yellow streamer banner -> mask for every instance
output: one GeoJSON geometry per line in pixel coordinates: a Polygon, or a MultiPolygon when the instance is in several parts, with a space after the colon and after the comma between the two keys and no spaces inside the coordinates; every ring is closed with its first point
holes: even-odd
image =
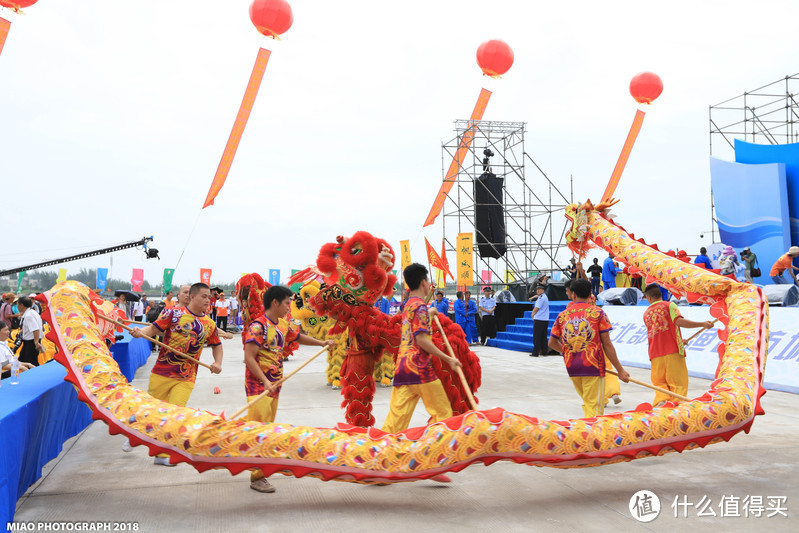
{"type": "Polygon", "coordinates": [[[457,255],[457,285],[464,286],[473,285],[473,233],[460,233],[457,237],[456,245],[457,255]]]}
{"type": "Polygon", "coordinates": [[[67,269],[65,268],[61,268],[63,269],[59,269],[59,272],[58,277],[56,281],[58,283],[63,282],[67,280],[67,269]]]}
{"type": "Polygon", "coordinates": [[[507,283],[511,283],[515,281],[515,276],[513,272],[511,271],[506,270],[505,277],[505,282],[507,283]]]}

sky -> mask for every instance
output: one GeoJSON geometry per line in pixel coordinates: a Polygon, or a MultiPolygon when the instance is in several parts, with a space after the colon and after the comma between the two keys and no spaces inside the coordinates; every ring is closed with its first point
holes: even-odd
{"type": "MultiPolygon", "coordinates": [[[[144,268],[147,281],[159,283],[164,268],[178,267],[174,281],[197,281],[200,267],[213,268],[212,282],[233,282],[244,272],[286,271],[313,263],[322,244],[363,229],[392,243],[398,255],[400,239],[410,239],[414,260],[424,260],[424,235],[433,243],[441,243],[442,223],[421,229],[442,179],[442,143],[453,138],[453,120],[468,118],[482,86],[494,91],[483,119],[526,122],[525,150],[563,191],[573,176],[575,200],[600,199],[638,107],[628,92],[630,78],[640,71],[654,71],[664,80],[664,92],[648,112],[616,194],[621,202],[614,210],[621,225],[664,249],[683,248],[694,254],[711,239],[699,235],[711,231],[708,106],[797,72],[794,36],[781,23],[799,17],[799,3],[789,0],[559,2],[442,0],[401,2],[293,0],[294,25],[278,42],[260,37],[248,18],[249,1],[162,0],[151,2],[41,0],[21,16],[0,9],[13,26],[0,59],[0,183],[7,222],[0,268],[10,268],[153,235],[162,260],[145,260],[141,250],[113,253],[113,278],[129,279],[132,268],[144,268]],[[235,118],[259,45],[273,52],[227,183],[211,208],[201,209],[235,118]],[[514,50],[515,64],[500,81],[483,77],[474,56],[481,41],[503,38],[514,50]]],[[[64,264],[69,271],[110,266],[110,255],[64,264]]],[[[733,154],[714,150],[714,155],[731,160],[733,154]]]]}

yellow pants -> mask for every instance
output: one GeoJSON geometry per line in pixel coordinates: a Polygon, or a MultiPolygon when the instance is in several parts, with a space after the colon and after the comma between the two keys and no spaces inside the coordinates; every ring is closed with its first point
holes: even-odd
{"type": "Polygon", "coordinates": [[[439,379],[423,384],[394,386],[391,396],[389,413],[383,426],[382,430],[388,433],[395,433],[403,431],[408,428],[419,398],[421,398],[427,411],[431,416],[434,423],[452,417],[452,409],[448,398],[439,379]]]}
{"type": "MultiPolygon", "coordinates": [[[[603,406],[608,403],[613,395],[617,395],[621,396],[621,391],[619,378],[615,375],[606,372],[605,378],[604,393],[604,401],[603,406]]],[[[605,361],[606,368],[617,370],[612,365],[608,358],[606,356],[605,361]]]]}
{"type": "MultiPolygon", "coordinates": [[[[180,406],[185,407],[189,399],[194,386],[194,382],[183,381],[151,373],[150,378],[148,393],[156,399],[180,406]]],[[[158,454],[157,457],[168,457],[168,454],[158,454]]]]}
{"type": "Polygon", "coordinates": [[[583,377],[570,377],[576,390],[583,400],[583,406],[584,416],[588,418],[604,414],[604,384],[605,378],[596,376],[585,376],[583,377]]]}
{"type": "MultiPolygon", "coordinates": [[[[274,422],[278,405],[279,398],[274,398],[266,396],[248,409],[246,420],[269,423],[274,422]]],[[[258,469],[251,470],[251,482],[256,481],[264,477],[262,470],[258,469]]],[[[257,395],[247,397],[247,404],[255,399],[257,395]]]]}
{"type": "MultiPolygon", "coordinates": [[[[667,355],[651,359],[651,380],[652,384],[684,396],[687,395],[689,379],[685,357],[677,353],[667,355]]],[[[664,393],[656,392],[652,405],[656,405],[662,401],[669,401],[678,402],[678,399],[664,393]]]]}

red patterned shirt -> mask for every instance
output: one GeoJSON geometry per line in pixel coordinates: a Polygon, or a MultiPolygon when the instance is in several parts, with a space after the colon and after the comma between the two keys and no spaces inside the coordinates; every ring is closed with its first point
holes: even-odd
{"type": "Polygon", "coordinates": [[[431,330],[427,306],[421,298],[413,297],[407,301],[403,310],[403,318],[401,340],[396,363],[393,384],[396,386],[428,383],[438,379],[432,364],[432,356],[420,348],[416,343],[416,336],[423,333],[430,334],[431,330]]]}
{"type": "MultiPolygon", "coordinates": [[[[299,329],[281,317],[276,324],[268,316],[262,315],[251,322],[245,333],[244,341],[245,346],[249,343],[254,343],[259,347],[256,359],[261,369],[272,384],[283,377],[283,349],[299,337],[299,329]]],[[[253,374],[247,367],[245,373],[245,387],[247,396],[259,395],[265,391],[265,384],[253,374]]],[[[280,386],[268,396],[277,397],[280,391],[280,386]]]]}
{"type": "Polygon", "coordinates": [[[672,302],[659,301],[651,304],[644,314],[643,319],[647,329],[649,341],[649,360],[667,355],[678,353],[685,356],[680,328],[676,326],[676,319],[682,317],[676,303],[672,302]]]}
{"type": "Polygon", "coordinates": [[[559,314],[551,330],[551,336],[562,341],[562,351],[569,376],[573,377],[598,376],[605,376],[605,359],[600,334],[611,330],[612,326],[603,310],[596,306],[581,302],[574,302],[559,314]]]}
{"type": "MultiPolygon", "coordinates": [[[[200,358],[204,344],[214,346],[220,344],[215,323],[211,318],[205,315],[195,315],[187,307],[171,307],[163,310],[153,325],[163,333],[164,338],[163,342],[169,346],[196,359],[200,358]]],[[[197,364],[182,357],[162,347],[159,352],[157,361],[153,368],[152,373],[177,380],[194,382],[196,378],[197,364]]]]}

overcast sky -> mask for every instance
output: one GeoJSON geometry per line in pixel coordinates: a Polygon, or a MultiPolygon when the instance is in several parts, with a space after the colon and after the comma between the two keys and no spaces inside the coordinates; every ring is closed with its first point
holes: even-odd
{"type": "MultiPolygon", "coordinates": [[[[197,280],[201,266],[213,268],[213,282],[233,281],[243,272],[298,268],[313,262],[321,244],[362,229],[389,240],[397,250],[400,239],[412,239],[413,259],[424,260],[424,237],[441,244],[442,224],[421,228],[442,178],[441,143],[453,138],[453,119],[468,118],[482,86],[494,91],[483,119],[527,122],[526,150],[565,191],[573,174],[575,199],[600,199],[637,108],[627,89],[632,75],[647,70],[660,74],[666,89],[648,112],[617,193],[619,224],[663,248],[684,248],[693,253],[710,239],[699,234],[711,229],[708,133],[708,106],[799,71],[795,38],[786,21],[798,20],[799,2],[791,1],[485,1],[455,0],[398,2],[293,0],[294,26],[277,42],[261,38],[248,19],[249,0],[64,1],[42,0],[21,17],[0,9],[13,24],[0,60],[0,174],[5,225],[0,267],[7,268],[153,235],[162,261],[145,261],[140,251],[114,253],[113,277],[129,279],[131,268],[144,268],[147,280],[158,284],[164,267],[174,267],[186,249],[174,281],[197,280]],[[226,185],[213,206],[199,212],[225,145],[259,46],[273,50],[252,114],[226,185]],[[491,37],[506,40],[516,53],[513,67],[498,83],[483,77],[474,59],[477,46],[491,37]],[[199,214],[194,237],[187,237],[199,214]]],[[[110,255],[63,265],[69,269],[109,267],[110,255]]]]}

